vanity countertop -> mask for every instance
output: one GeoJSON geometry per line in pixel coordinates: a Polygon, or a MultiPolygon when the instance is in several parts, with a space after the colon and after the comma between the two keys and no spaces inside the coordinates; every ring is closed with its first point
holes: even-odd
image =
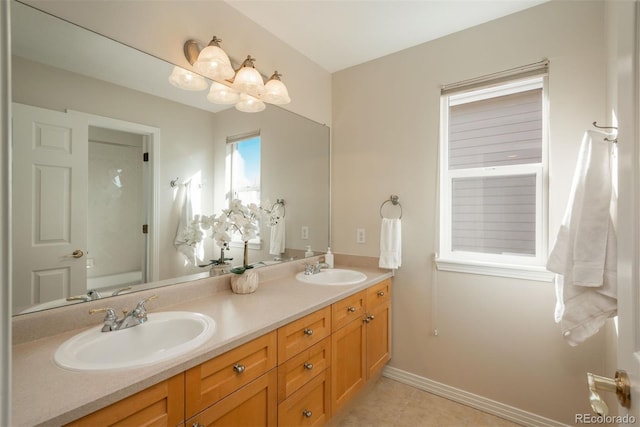
{"type": "MultiPolygon", "coordinates": [[[[208,287],[209,291],[202,297],[159,307],[151,303],[147,304],[149,312],[160,311],[195,311],[211,316],[216,322],[216,330],[212,339],[189,354],[149,366],[139,368],[114,370],[103,372],[83,372],[67,370],[57,366],[53,359],[54,352],[64,341],[88,327],[72,330],[13,345],[12,368],[12,424],[16,426],[61,425],[100,409],[199,364],[301,317],[392,276],[392,272],[369,267],[346,267],[366,273],[368,279],[357,285],[329,286],[303,284],[295,279],[295,273],[280,277],[261,277],[260,286],[255,293],[244,295],[233,294],[226,285],[222,290],[212,293],[210,289],[215,278],[203,279],[198,286],[208,287]]],[[[162,300],[169,287],[152,291],[162,300]]]]}

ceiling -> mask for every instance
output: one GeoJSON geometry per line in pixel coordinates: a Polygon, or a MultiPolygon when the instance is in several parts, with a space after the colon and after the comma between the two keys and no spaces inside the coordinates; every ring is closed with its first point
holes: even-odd
{"type": "Polygon", "coordinates": [[[231,6],[328,71],[335,72],[359,64],[517,12],[540,4],[550,0],[224,0],[231,6]]]}

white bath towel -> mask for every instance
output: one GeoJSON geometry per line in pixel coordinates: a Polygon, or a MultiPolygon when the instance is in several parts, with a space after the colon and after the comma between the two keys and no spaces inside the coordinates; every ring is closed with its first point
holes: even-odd
{"type": "Polygon", "coordinates": [[[390,218],[383,218],[381,223],[380,242],[380,251],[379,268],[396,269],[401,266],[401,248],[402,244],[401,239],[401,220],[398,218],[388,219],[390,218]]]}
{"type": "Polygon", "coordinates": [[[188,262],[195,266],[197,263],[197,258],[196,254],[197,250],[197,243],[194,239],[194,230],[192,225],[193,217],[193,211],[191,193],[191,182],[186,182],[182,188],[182,202],[179,221],[174,241],[174,245],[178,251],[184,255],[188,262]]]}
{"type": "Polygon", "coordinates": [[[285,252],[285,218],[281,216],[276,223],[271,226],[270,241],[270,245],[269,254],[274,255],[279,255],[285,252]]]}
{"type": "Polygon", "coordinates": [[[560,324],[563,335],[570,345],[577,345],[596,333],[604,324],[608,318],[617,315],[617,239],[616,234],[617,196],[612,186],[616,179],[613,175],[612,160],[612,144],[603,140],[603,135],[595,131],[587,131],[583,138],[568,205],[553,249],[547,263],[547,269],[556,273],[556,291],[557,301],[554,319],[560,324]]]}

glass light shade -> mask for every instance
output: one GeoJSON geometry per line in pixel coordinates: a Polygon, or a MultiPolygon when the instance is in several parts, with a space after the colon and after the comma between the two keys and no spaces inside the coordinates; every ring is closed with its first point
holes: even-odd
{"type": "Polygon", "coordinates": [[[240,100],[240,94],[232,88],[218,82],[213,81],[207,98],[210,102],[218,104],[234,104],[240,100]]]}
{"type": "Polygon", "coordinates": [[[254,96],[261,96],[265,90],[263,79],[259,72],[254,68],[245,66],[238,71],[233,82],[233,86],[237,91],[247,93],[254,96]]]}
{"type": "Polygon", "coordinates": [[[236,103],[235,108],[240,111],[245,112],[258,112],[263,111],[266,107],[264,103],[260,100],[252,96],[246,94],[245,92],[240,95],[240,100],[236,103]]]}
{"type": "Polygon", "coordinates": [[[273,104],[281,105],[290,103],[291,100],[288,94],[288,91],[285,85],[279,79],[275,79],[271,78],[266,84],[265,87],[265,91],[261,98],[264,101],[273,104]]]}
{"type": "Polygon", "coordinates": [[[184,90],[197,91],[203,90],[207,88],[207,83],[204,77],[201,76],[183,68],[175,66],[168,80],[174,86],[184,90]]]}
{"type": "Polygon", "coordinates": [[[201,74],[212,79],[217,79],[222,80],[231,79],[235,74],[227,54],[218,46],[209,45],[202,50],[199,55],[193,66],[196,71],[201,74]]]}

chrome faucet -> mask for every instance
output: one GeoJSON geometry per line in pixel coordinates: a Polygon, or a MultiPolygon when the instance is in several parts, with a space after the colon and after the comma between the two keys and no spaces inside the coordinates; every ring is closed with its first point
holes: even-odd
{"type": "Polygon", "coordinates": [[[318,261],[316,264],[313,264],[305,263],[305,269],[304,274],[307,275],[311,275],[316,274],[320,272],[322,268],[327,268],[330,266],[326,263],[322,262],[322,263],[318,261]]]}
{"type": "Polygon", "coordinates": [[[144,304],[148,301],[158,298],[156,294],[140,301],[132,311],[125,311],[123,316],[120,320],[112,308],[102,308],[89,310],[90,314],[101,312],[105,312],[104,324],[102,328],[102,332],[107,332],[125,329],[131,327],[139,325],[147,321],[148,320],[146,308],[144,304]]]}

